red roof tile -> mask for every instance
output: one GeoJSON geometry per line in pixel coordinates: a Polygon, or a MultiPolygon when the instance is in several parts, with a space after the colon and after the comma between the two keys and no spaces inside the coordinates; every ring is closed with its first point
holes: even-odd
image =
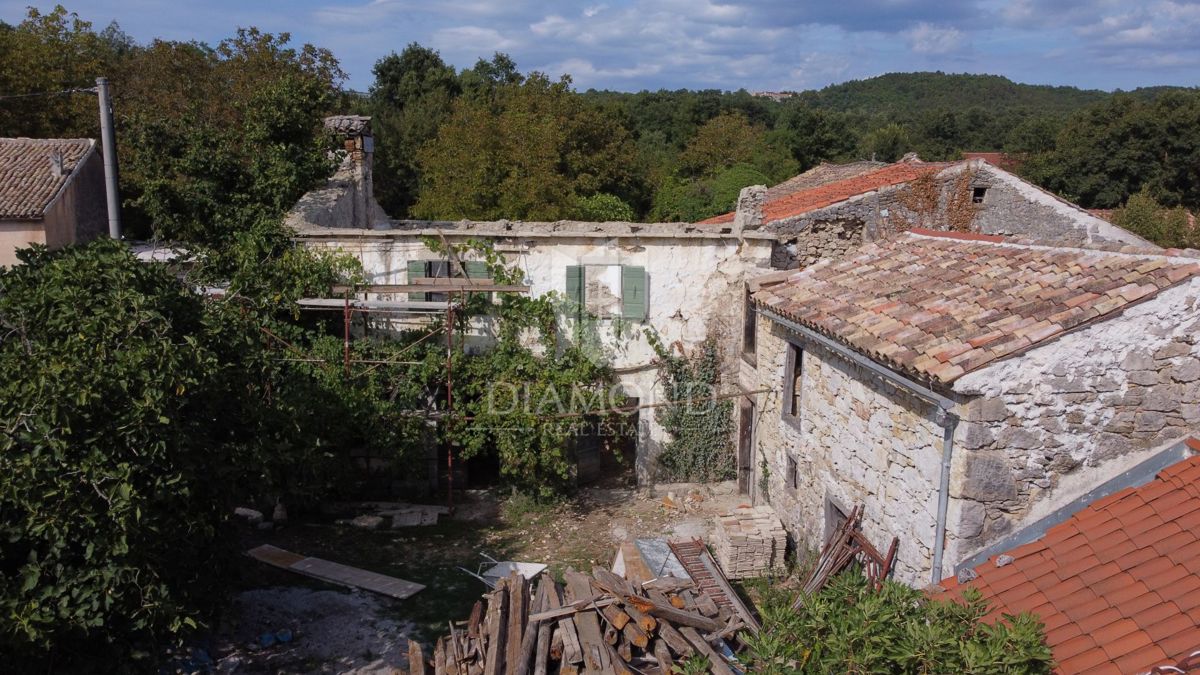
{"type": "MultiPolygon", "coordinates": [[[[767,223],[797,216],[842,202],[854,197],[881,189],[909,182],[921,176],[936,172],[948,167],[950,163],[927,163],[919,162],[899,162],[853,176],[788,193],[771,198],[770,190],[763,206],[763,222],[767,223]]],[[[703,224],[715,224],[732,222],[735,214],[731,212],[699,222],[703,224]]]]}
{"type": "Polygon", "coordinates": [[[1200,273],[1200,263],[1180,263],[1162,256],[1122,254],[1085,249],[997,243],[977,237],[913,232],[863,246],[843,258],[822,261],[773,284],[764,284],[754,297],[758,305],[828,335],[893,368],[946,384],[968,372],[1053,338],[1077,326],[1118,311],[1146,295],[1132,295],[1123,290],[1132,283],[1152,294],[1175,283],[1169,276],[1176,272],[1180,281],[1200,273]],[[1060,312],[1073,302],[1080,312],[1067,315],[1060,312]],[[1038,317],[1059,315],[1058,323],[1038,317]],[[1049,299],[1031,302],[1029,298],[1040,295],[1049,299]],[[1150,270],[1145,262],[1161,263],[1150,270]]]}
{"type": "Polygon", "coordinates": [[[69,180],[72,172],[83,158],[92,150],[94,143],[91,139],[52,139],[0,138],[0,219],[35,220],[42,218],[46,210],[69,180]],[[62,160],[62,170],[57,176],[52,170],[51,156],[56,153],[62,160]]]}
{"type": "Polygon", "coordinates": [[[965,584],[955,584],[946,592],[957,596],[969,587],[978,589],[992,606],[988,618],[1030,610],[1046,623],[1046,638],[1061,673],[1089,672],[1140,673],[1158,665],[1179,661],[1200,648],[1200,578],[1189,566],[1200,553],[1200,529],[1183,528],[1158,514],[1161,505],[1178,509],[1181,493],[1200,510],[1200,497],[1177,486],[1175,479],[1191,485],[1200,480],[1200,455],[1169,466],[1146,484],[1100,499],[1049,531],[1041,540],[1046,558],[1020,558],[1000,569],[990,560],[976,568],[979,577],[965,584]],[[1154,542],[1183,542],[1169,549],[1155,550],[1154,542]],[[1081,536],[1085,545],[1066,551],[1081,536]],[[1047,573],[1046,563],[1052,563],[1054,572],[1047,573]]]}

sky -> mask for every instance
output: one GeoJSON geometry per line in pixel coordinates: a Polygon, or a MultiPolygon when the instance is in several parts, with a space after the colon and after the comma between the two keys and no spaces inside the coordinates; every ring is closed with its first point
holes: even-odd
{"type": "MultiPolygon", "coordinates": [[[[1165,84],[1200,86],[1200,0],[1127,1],[1123,0],[982,0],[974,3],[951,0],[587,0],[583,2],[534,0],[155,0],[61,0],[68,8],[101,28],[114,20],[140,43],[156,38],[216,43],[242,25],[291,34],[294,42],[309,42],[331,50],[348,73],[348,88],[368,90],[374,61],[413,42],[437,49],[446,61],[462,69],[498,51],[511,55],[521,70],[571,75],[576,87],[635,91],[645,89],[805,90],[891,72],[932,71],[1000,74],[1020,82],[1113,90],[1165,84]]],[[[31,0],[0,0],[0,21],[19,22],[30,4],[48,11],[53,5],[31,0]]]]}

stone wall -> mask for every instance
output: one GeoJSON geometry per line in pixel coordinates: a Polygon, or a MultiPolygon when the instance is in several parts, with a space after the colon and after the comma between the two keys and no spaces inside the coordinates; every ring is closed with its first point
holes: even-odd
{"type": "Polygon", "coordinates": [[[885,548],[896,535],[900,540],[894,578],[917,585],[927,583],[934,537],[943,430],[933,420],[932,406],[861,372],[860,367],[810,344],[804,351],[802,409],[798,427],[780,416],[788,340],[804,341],[777,324],[760,316],[758,324],[757,384],[776,390],[759,396],[754,483],[762,481],[761,459],[767,461],[767,494],[756,494],[756,500],[770,502],[801,549],[819,549],[825,536],[826,501],[827,497],[847,513],[856,503],[865,506],[864,532],[875,545],[885,548]],[[787,485],[789,455],[796,461],[799,488],[787,485]]]}
{"type": "Polygon", "coordinates": [[[977,205],[972,225],[978,232],[1029,239],[1051,245],[1079,245],[1093,243],[1124,243],[1145,246],[1148,242],[1022,180],[1014,175],[982,162],[954,165],[938,174],[937,181],[940,189],[939,214],[916,214],[906,206],[903,196],[910,188],[906,185],[892,186],[858,196],[793,218],[774,221],[764,226],[765,230],[775,234],[786,243],[773,261],[778,269],[791,269],[782,265],[803,266],[828,251],[831,257],[841,254],[863,240],[870,241],[913,226],[945,230],[948,198],[962,170],[973,171],[968,188],[987,188],[982,203],[977,205]]]}
{"type": "Polygon", "coordinates": [[[797,233],[796,237],[775,243],[772,250],[771,267],[781,270],[801,269],[825,258],[839,258],[862,243],[864,228],[864,221],[857,219],[836,219],[813,222],[805,229],[797,233]]]}
{"type": "Polygon", "coordinates": [[[947,562],[963,558],[1022,524],[1059,508],[1169,441],[1200,430],[1200,281],[1194,280],[1126,310],[1123,315],[1064,336],[1040,348],[964,376],[955,383],[955,391],[975,398],[960,411],[951,488],[952,497],[947,562]]]}

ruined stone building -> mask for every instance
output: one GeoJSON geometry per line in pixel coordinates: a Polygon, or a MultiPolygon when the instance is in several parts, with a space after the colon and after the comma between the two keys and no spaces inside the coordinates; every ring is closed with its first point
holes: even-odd
{"type": "Polygon", "coordinates": [[[0,267],[16,264],[15,250],[37,243],[56,249],[70,244],[85,242],[107,233],[107,220],[102,159],[95,141],[91,139],[50,139],[0,138],[0,267]]]}
{"type": "MultiPolygon", "coordinates": [[[[727,390],[736,384],[748,281],[768,272],[805,266],[820,259],[837,257],[887,231],[897,216],[887,214],[887,205],[903,197],[907,182],[952,172],[953,167],[912,160],[890,165],[868,162],[820,166],[772,188],[744,189],[736,212],[700,223],[653,223],[416,221],[391,219],[372,198],[372,141],[369,117],[344,116],[327,119],[327,127],[344,138],[345,159],[328,184],[303,196],[287,219],[304,245],[345,251],[359,258],[371,284],[406,284],[419,277],[447,276],[450,264],[424,246],[427,236],[458,244],[470,239],[483,239],[524,271],[533,295],[555,291],[576,300],[598,318],[626,394],[644,403],[653,403],[659,385],[654,353],[642,332],[651,327],[665,344],[691,351],[709,337],[719,341],[727,366],[727,390]]],[[[1005,173],[988,181],[981,208],[971,205],[981,222],[1003,224],[1007,210],[1014,210],[1008,229],[1019,232],[1031,212],[1039,217],[1037,231],[1052,240],[1128,239],[1132,236],[1005,173]]],[[[637,470],[640,482],[653,481],[655,460],[666,435],[647,410],[638,421],[637,470]]],[[[743,462],[738,467],[743,490],[747,490],[751,467],[743,462]]],[[[992,169],[971,164],[973,181],[992,169]]],[[[486,344],[486,330],[482,330],[475,344],[486,344]]],[[[953,188],[937,182],[938,195],[953,188]]]]}
{"type": "Polygon", "coordinates": [[[857,503],[865,506],[864,531],[879,542],[901,537],[895,577],[918,586],[951,573],[955,566],[1019,528],[1067,504],[1200,426],[1200,261],[1181,252],[1123,247],[1123,252],[1022,243],[996,236],[917,230],[863,246],[840,259],[823,261],[796,272],[773,274],[755,282],[742,379],[745,389],[775,388],[744,402],[739,450],[756,501],[772,504],[800,546],[817,546],[857,503]]]}

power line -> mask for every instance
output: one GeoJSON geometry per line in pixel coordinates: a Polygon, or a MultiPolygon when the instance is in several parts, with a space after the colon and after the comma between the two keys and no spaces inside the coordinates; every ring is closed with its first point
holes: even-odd
{"type": "Polygon", "coordinates": [[[0,95],[0,101],[47,96],[59,96],[77,93],[97,93],[99,88],[94,87],[90,88],[76,88],[59,91],[47,92],[35,92],[22,94],[0,95]]]}

